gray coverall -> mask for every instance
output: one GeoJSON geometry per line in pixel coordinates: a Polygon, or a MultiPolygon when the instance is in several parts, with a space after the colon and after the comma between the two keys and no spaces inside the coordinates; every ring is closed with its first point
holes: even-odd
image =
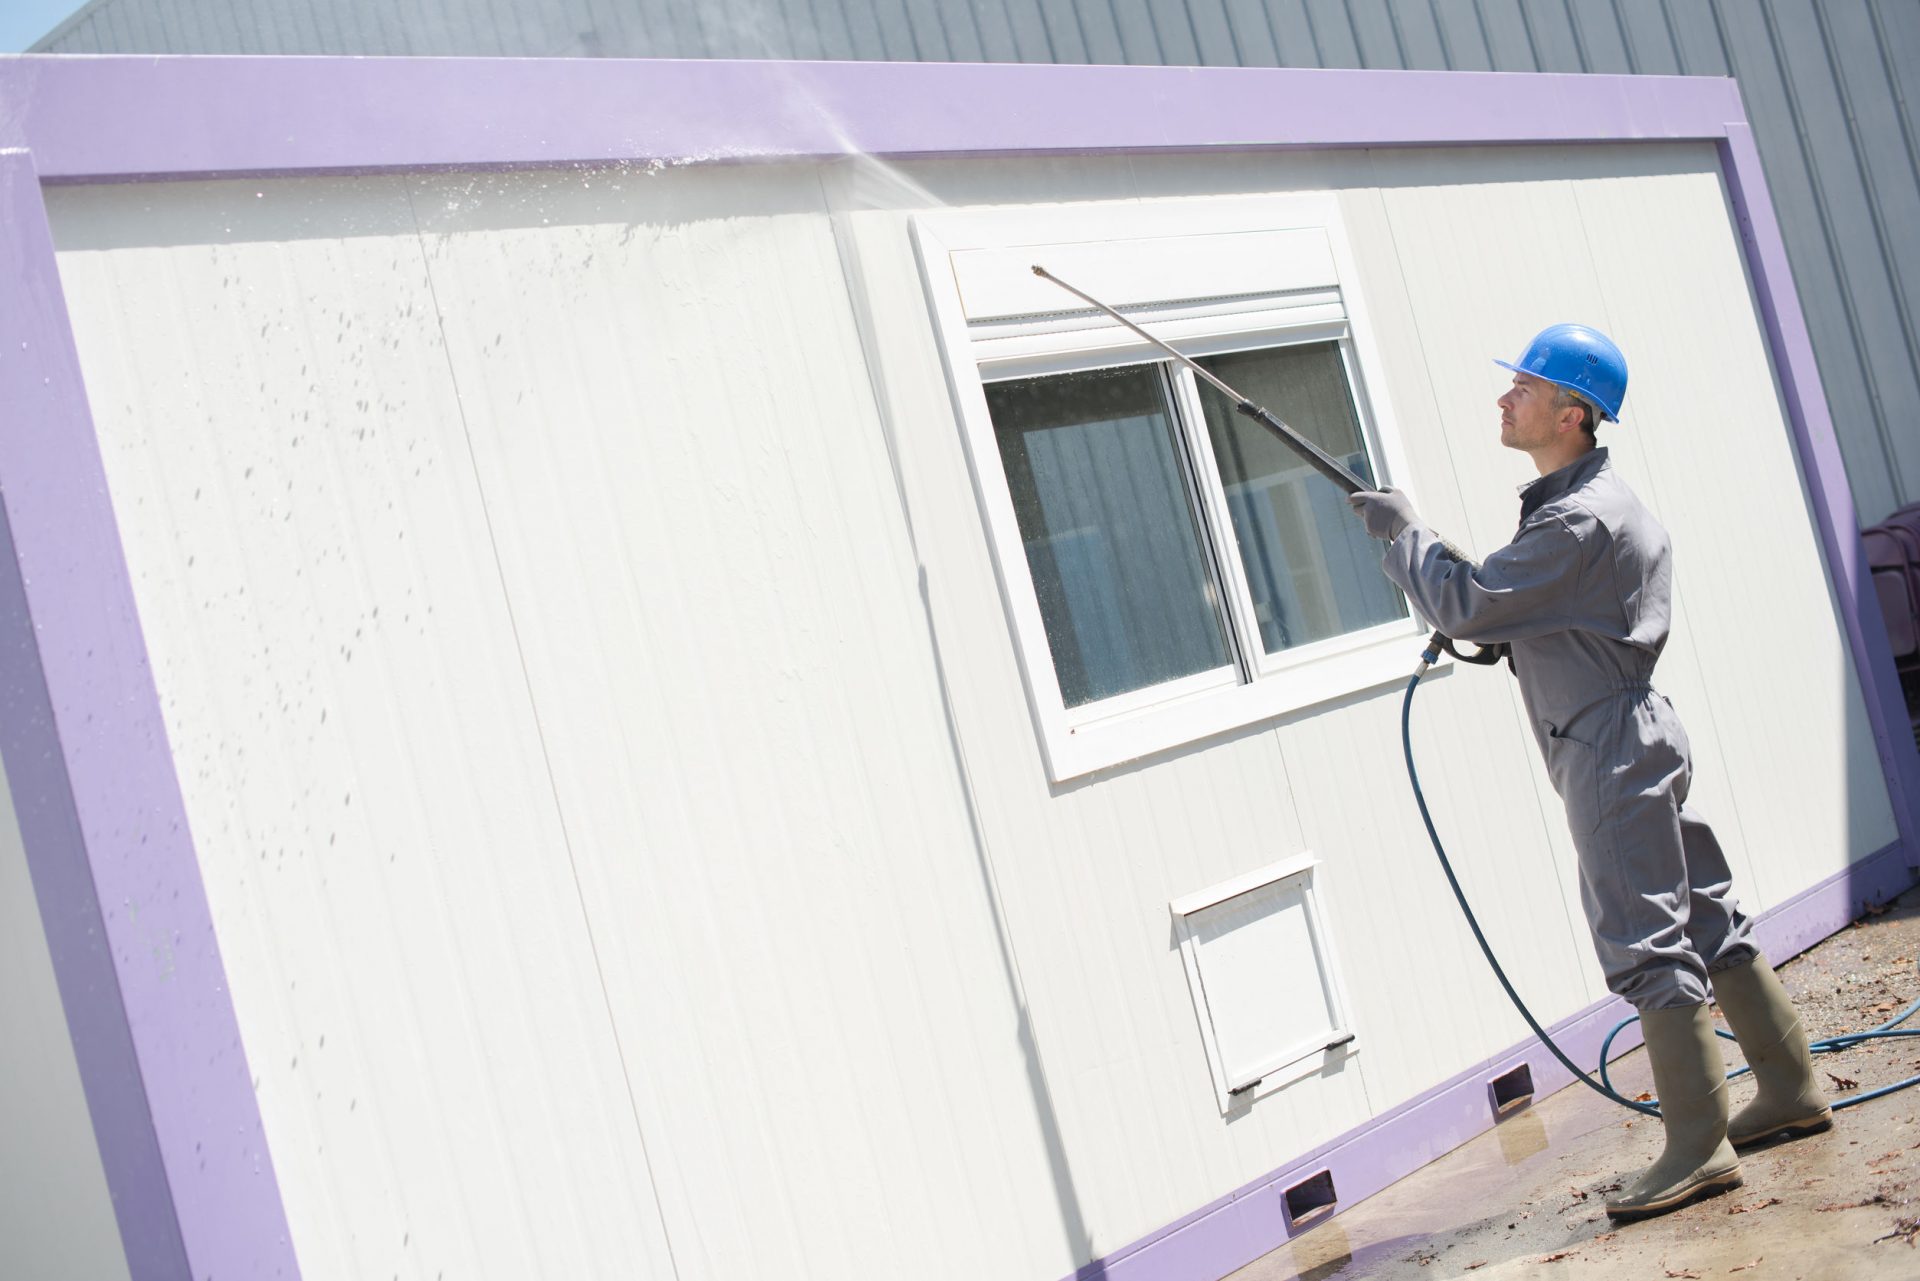
{"type": "Polygon", "coordinates": [[[1582,900],[1607,986],[1638,1009],[1704,1004],[1710,973],[1754,958],[1749,919],[1736,905],[1726,858],[1708,823],[1686,805],[1691,773],[1689,741],[1671,704],[1649,682],[1669,633],[1671,576],[1669,537],[1609,465],[1606,448],[1599,448],[1523,488],[1520,526],[1512,542],[1477,565],[1460,558],[1416,520],[1386,547],[1385,571],[1432,624],[1459,641],[1509,643],[1527,714],[1566,814],[1579,859],[1582,900]]]}

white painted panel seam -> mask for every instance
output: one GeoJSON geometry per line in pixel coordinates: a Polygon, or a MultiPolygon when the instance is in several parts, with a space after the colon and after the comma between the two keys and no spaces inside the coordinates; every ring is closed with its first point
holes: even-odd
{"type": "Polygon", "coordinates": [[[501,607],[508,621],[553,806],[579,909],[579,923],[593,960],[601,1003],[607,1015],[606,1029],[620,1063],[634,1130],[640,1147],[660,1238],[676,1277],[680,1274],[633,1083],[633,1070],[614,1015],[599,943],[595,938],[566,811],[555,775],[551,752],[528,664],[513,598],[501,558],[491,503],[486,495],[484,477],[475,454],[465,399],[446,333],[445,320],[416,204],[415,181],[409,177],[401,182],[414,228],[414,241],[432,307],[448,384],[451,389],[488,538],[488,551],[499,588],[501,607]]]}

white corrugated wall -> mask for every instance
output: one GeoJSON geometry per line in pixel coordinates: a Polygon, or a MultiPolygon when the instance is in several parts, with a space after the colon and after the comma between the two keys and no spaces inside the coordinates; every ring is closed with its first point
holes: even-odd
{"type": "MultiPolygon", "coordinates": [[[[1399,770],[1396,687],[1063,787],[1046,781],[906,226],[920,195],[880,170],[829,166],[86,187],[50,193],[63,276],[162,700],[299,1256],[308,1275],[997,1276],[1049,1279],[1171,1221],[1523,1036],[1446,901],[1399,770]],[[1168,900],[1305,849],[1315,851],[1359,1039],[1342,1065],[1219,1117],[1167,911],[1168,900]]],[[[1774,903],[1893,839],[1890,812],[1825,584],[1710,148],[1651,146],[1552,151],[928,163],[912,175],[955,204],[1010,204],[1337,187],[1414,482],[1436,523],[1484,552],[1505,540],[1526,461],[1497,447],[1494,356],[1570,310],[1617,333],[1634,361],[1628,427],[1607,431],[1617,460],[1679,545],[1677,634],[1659,673],[1694,735],[1698,800],[1717,818],[1750,904],[1774,903]]],[[[1549,1018],[1602,996],[1576,905],[1571,850],[1505,673],[1458,670],[1423,686],[1416,737],[1437,813],[1493,936],[1549,1018]]]]}

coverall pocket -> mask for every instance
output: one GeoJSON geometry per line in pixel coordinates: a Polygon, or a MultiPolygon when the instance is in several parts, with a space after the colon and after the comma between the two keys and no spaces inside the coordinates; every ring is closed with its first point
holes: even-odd
{"type": "Polygon", "coordinates": [[[1563,802],[1570,830],[1577,836],[1591,835],[1600,825],[1599,764],[1596,748],[1568,736],[1549,722],[1546,726],[1548,743],[1547,762],[1550,777],[1563,802]]]}

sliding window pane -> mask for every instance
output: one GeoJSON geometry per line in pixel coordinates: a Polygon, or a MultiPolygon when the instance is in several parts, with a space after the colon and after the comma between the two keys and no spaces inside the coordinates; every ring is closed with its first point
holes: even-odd
{"type": "Polygon", "coordinates": [[[1155,367],[1133,367],[987,384],[985,390],[1064,702],[1071,708],[1230,664],[1227,638],[1176,450],[1172,418],[1161,376],[1155,367]]]}
{"type": "MultiPolygon", "coordinates": [[[[1204,382],[1199,386],[1212,448],[1220,472],[1264,648],[1269,654],[1408,616],[1404,599],[1382,574],[1379,553],[1348,506],[1342,489],[1313,469],[1304,454],[1235,410],[1229,399],[1204,382]]],[[[1363,478],[1373,477],[1337,344],[1317,343],[1206,358],[1198,362],[1257,404],[1261,404],[1363,478]]]]}

